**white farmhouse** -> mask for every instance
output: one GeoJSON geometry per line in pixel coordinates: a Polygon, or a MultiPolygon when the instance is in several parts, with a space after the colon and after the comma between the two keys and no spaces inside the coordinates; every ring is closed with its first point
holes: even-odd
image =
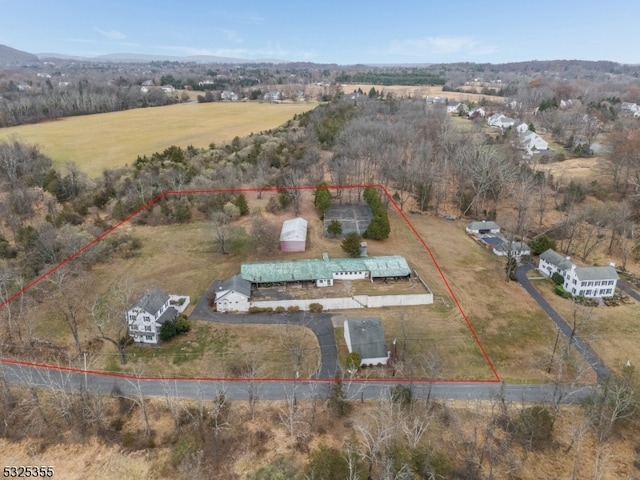
{"type": "Polygon", "coordinates": [[[159,334],[162,324],[167,321],[173,321],[179,313],[177,309],[170,305],[171,298],[168,294],[156,289],[150,289],[145,292],[132,306],[127,313],[127,317],[129,333],[135,342],[153,344],[157,344],[159,340],[159,334]]]}
{"type": "Polygon", "coordinates": [[[541,254],[538,269],[544,275],[550,277],[555,273],[562,275],[564,279],[563,288],[575,296],[583,296],[593,298],[600,298],[611,297],[615,292],[616,285],[619,278],[614,266],[578,267],[570,261],[570,259],[559,254],[553,250],[549,249],[541,254]]]}
{"type": "Polygon", "coordinates": [[[358,352],[361,356],[361,362],[360,366],[367,366],[386,365],[391,354],[386,349],[384,333],[382,323],[380,318],[358,318],[344,320],[344,337],[349,353],[358,352]]]}
{"type": "Polygon", "coordinates": [[[521,134],[520,135],[521,146],[525,149],[528,155],[532,155],[537,152],[545,150],[548,150],[549,146],[547,142],[543,139],[536,133],[528,130],[521,134]]]}
{"type": "Polygon", "coordinates": [[[488,125],[494,127],[504,129],[516,125],[517,121],[502,114],[497,113],[487,118],[488,125]]]}
{"type": "Polygon", "coordinates": [[[243,279],[239,274],[215,286],[215,304],[218,312],[244,312],[248,311],[250,306],[251,282],[243,279]]]}
{"type": "Polygon", "coordinates": [[[515,258],[520,258],[524,256],[531,256],[531,249],[525,242],[517,241],[504,240],[503,242],[493,247],[493,251],[495,255],[500,256],[509,256],[515,258]]]}

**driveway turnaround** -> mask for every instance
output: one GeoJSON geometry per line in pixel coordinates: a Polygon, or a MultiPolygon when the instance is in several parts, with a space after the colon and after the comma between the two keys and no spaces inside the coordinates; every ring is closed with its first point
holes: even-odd
{"type": "Polygon", "coordinates": [[[208,304],[209,290],[199,300],[190,316],[192,319],[231,324],[271,324],[296,325],[309,328],[315,335],[319,344],[321,356],[321,363],[318,370],[314,376],[316,378],[333,379],[339,372],[337,361],[337,350],[332,322],[329,314],[303,312],[275,314],[242,314],[213,312],[208,304]]]}

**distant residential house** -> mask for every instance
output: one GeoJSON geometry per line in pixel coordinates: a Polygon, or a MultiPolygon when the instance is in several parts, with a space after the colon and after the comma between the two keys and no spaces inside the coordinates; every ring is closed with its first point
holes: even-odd
{"type": "Polygon", "coordinates": [[[532,155],[536,153],[541,151],[548,150],[549,146],[547,142],[541,137],[536,133],[528,130],[520,134],[520,138],[521,146],[524,148],[528,155],[532,155]]]}
{"type": "Polygon", "coordinates": [[[239,97],[238,96],[235,92],[231,91],[226,91],[226,90],[221,93],[221,100],[234,101],[238,101],[239,97]]]}
{"type": "Polygon", "coordinates": [[[491,221],[486,221],[475,221],[471,222],[466,226],[466,230],[468,233],[479,234],[496,234],[500,232],[500,228],[495,222],[491,221]]]}
{"type": "Polygon", "coordinates": [[[215,304],[218,312],[245,312],[249,310],[249,302],[251,294],[251,282],[245,280],[239,275],[235,275],[229,279],[214,286],[215,290],[215,304]]]}
{"type": "Polygon", "coordinates": [[[427,96],[426,99],[426,103],[429,104],[446,104],[448,100],[446,97],[434,96],[427,96]]]}
{"type": "Polygon", "coordinates": [[[504,240],[503,242],[493,247],[493,251],[495,255],[500,256],[508,256],[519,259],[524,256],[531,256],[531,250],[529,246],[525,243],[520,241],[516,241],[504,240]]]}
{"type": "Polygon", "coordinates": [[[517,123],[517,120],[513,119],[502,114],[496,113],[488,118],[487,121],[488,125],[494,127],[504,129],[513,126],[517,123]]]}
{"type": "Polygon", "coordinates": [[[456,114],[464,113],[468,113],[469,110],[466,104],[459,102],[449,102],[447,105],[447,113],[456,114]]]}
{"type": "Polygon", "coordinates": [[[162,324],[166,322],[175,320],[179,312],[176,308],[170,305],[171,298],[168,294],[156,289],[149,289],[141,297],[136,300],[132,306],[127,312],[127,317],[129,333],[135,342],[154,344],[159,343],[159,335],[162,324]]]}
{"type": "Polygon", "coordinates": [[[559,273],[564,279],[563,288],[575,296],[583,296],[593,298],[603,298],[613,296],[619,277],[613,265],[607,266],[579,267],[572,263],[569,257],[565,257],[550,249],[540,255],[538,270],[544,275],[550,277],[555,273],[559,273]]]}
{"type": "Polygon", "coordinates": [[[264,100],[272,102],[278,102],[282,100],[282,93],[278,91],[270,91],[266,93],[265,93],[263,97],[264,100]]]}
{"type": "Polygon", "coordinates": [[[528,124],[524,122],[519,122],[515,125],[516,131],[518,134],[522,134],[528,131],[529,129],[528,124]]]}
{"type": "Polygon", "coordinates": [[[304,219],[299,217],[293,219],[284,221],[281,231],[280,238],[280,250],[284,252],[303,252],[306,248],[306,242],[308,222],[304,219]]]}
{"type": "Polygon", "coordinates": [[[486,112],[483,108],[479,107],[477,107],[469,112],[468,114],[468,118],[472,120],[474,120],[477,118],[485,118],[486,114],[486,112]]]}
{"type": "Polygon", "coordinates": [[[382,323],[380,318],[375,317],[373,318],[366,318],[348,319],[344,321],[344,337],[349,353],[358,352],[361,356],[361,361],[360,366],[367,366],[386,365],[390,356],[390,352],[386,350],[386,345],[382,323]]]}
{"type": "Polygon", "coordinates": [[[161,88],[162,91],[166,93],[171,93],[175,92],[176,88],[171,85],[163,85],[161,88]]]}

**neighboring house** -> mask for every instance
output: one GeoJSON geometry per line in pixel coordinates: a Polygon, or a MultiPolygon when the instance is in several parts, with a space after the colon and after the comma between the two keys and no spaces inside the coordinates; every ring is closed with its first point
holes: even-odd
{"type": "Polygon", "coordinates": [[[238,101],[239,97],[238,96],[235,92],[231,91],[226,91],[226,90],[221,93],[221,100],[234,101],[238,101]]]}
{"type": "Polygon", "coordinates": [[[466,114],[469,110],[466,104],[459,102],[450,102],[447,106],[447,113],[456,114],[460,114],[458,113],[462,112],[466,114]]]}
{"type": "Polygon", "coordinates": [[[163,85],[161,88],[163,92],[168,93],[172,93],[176,90],[174,86],[170,85],[163,85]]]}
{"type": "Polygon", "coordinates": [[[446,97],[434,96],[427,96],[426,99],[426,103],[429,104],[446,104],[448,100],[446,97]]]}
{"type": "Polygon", "coordinates": [[[264,100],[272,102],[278,102],[282,100],[282,93],[278,91],[270,91],[266,93],[265,93],[263,97],[264,100]]]}
{"type": "Polygon", "coordinates": [[[529,246],[525,243],[520,241],[514,241],[504,240],[503,242],[493,247],[493,251],[495,255],[500,256],[510,256],[514,258],[520,258],[523,256],[531,256],[531,250],[529,246]]]}
{"type": "Polygon", "coordinates": [[[534,132],[528,130],[523,133],[520,136],[521,145],[526,151],[528,155],[532,155],[537,152],[545,150],[548,150],[549,146],[547,142],[534,132]]]}
{"type": "Polygon", "coordinates": [[[304,252],[306,248],[307,229],[308,223],[305,219],[298,217],[293,219],[284,221],[281,231],[280,238],[280,250],[284,252],[304,252]]]}
{"type": "Polygon", "coordinates": [[[241,277],[253,284],[278,284],[312,282],[318,287],[332,286],[335,280],[347,280],[368,279],[372,280],[377,279],[410,278],[411,270],[403,257],[399,256],[366,257],[352,258],[339,258],[331,259],[325,252],[322,259],[308,259],[280,261],[246,262],[241,265],[241,277]]]}
{"type": "Polygon", "coordinates": [[[160,328],[165,321],[173,321],[179,313],[177,309],[170,305],[171,298],[168,294],[156,289],[150,289],[145,292],[132,306],[127,313],[127,318],[129,329],[129,333],[135,342],[154,344],[158,344],[160,328]]]}
{"type": "Polygon", "coordinates": [[[582,296],[594,298],[601,298],[613,296],[619,278],[614,266],[578,267],[572,263],[569,257],[565,257],[550,249],[541,254],[538,269],[544,275],[550,277],[555,273],[559,273],[564,279],[563,288],[575,296],[582,296]]]}
{"type": "Polygon", "coordinates": [[[348,319],[344,321],[344,337],[349,353],[354,352],[358,352],[362,357],[360,366],[367,366],[386,365],[391,353],[387,351],[382,323],[380,318],[375,317],[373,318],[366,318],[348,319]]]}
{"type": "Polygon", "coordinates": [[[518,134],[522,134],[528,131],[529,129],[528,124],[527,124],[524,122],[520,122],[516,124],[516,130],[518,134]]]}
{"type": "Polygon", "coordinates": [[[466,226],[466,230],[468,233],[479,234],[496,234],[500,232],[500,228],[495,222],[491,221],[486,221],[475,221],[471,222],[466,226]]]}
{"type": "Polygon", "coordinates": [[[502,114],[496,113],[488,118],[487,122],[489,126],[504,129],[513,126],[517,123],[517,120],[513,119],[502,114]]]}
{"type": "Polygon", "coordinates": [[[245,312],[249,310],[250,303],[249,303],[251,292],[251,282],[242,279],[240,275],[237,275],[215,286],[215,303],[217,312],[229,312],[240,311],[245,312]]]}
{"type": "Polygon", "coordinates": [[[486,112],[483,108],[479,107],[477,107],[469,112],[468,117],[469,119],[473,120],[477,118],[485,118],[486,114],[486,112]]]}

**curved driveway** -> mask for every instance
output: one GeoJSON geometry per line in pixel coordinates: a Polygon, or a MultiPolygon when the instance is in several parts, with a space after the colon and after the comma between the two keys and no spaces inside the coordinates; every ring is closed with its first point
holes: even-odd
{"type": "Polygon", "coordinates": [[[522,264],[515,269],[515,276],[518,281],[530,295],[543,309],[556,324],[565,336],[572,341],[578,351],[587,361],[596,373],[598,383],[604,383],[607,378],[611,376],[611,371],[590,347],[579,338],[579,337],[567,323],[551,306],[533,286],[526,273],[534,267],[528,264],[522,264]]]}
{"type": "Polygon", "coordinates": [[[233,314],[212,312],[207,301],[209,290],[199,300],[189,318],[219,323],[236,324],[272,324],[297,325],[309,328],[318,339],[321,357],[321,363],[314,377],[318,378],[333,379],[339,371],[337,361],[337,348],[330,314],[311,313],[307,312],[275,314],[233,314]]]}

